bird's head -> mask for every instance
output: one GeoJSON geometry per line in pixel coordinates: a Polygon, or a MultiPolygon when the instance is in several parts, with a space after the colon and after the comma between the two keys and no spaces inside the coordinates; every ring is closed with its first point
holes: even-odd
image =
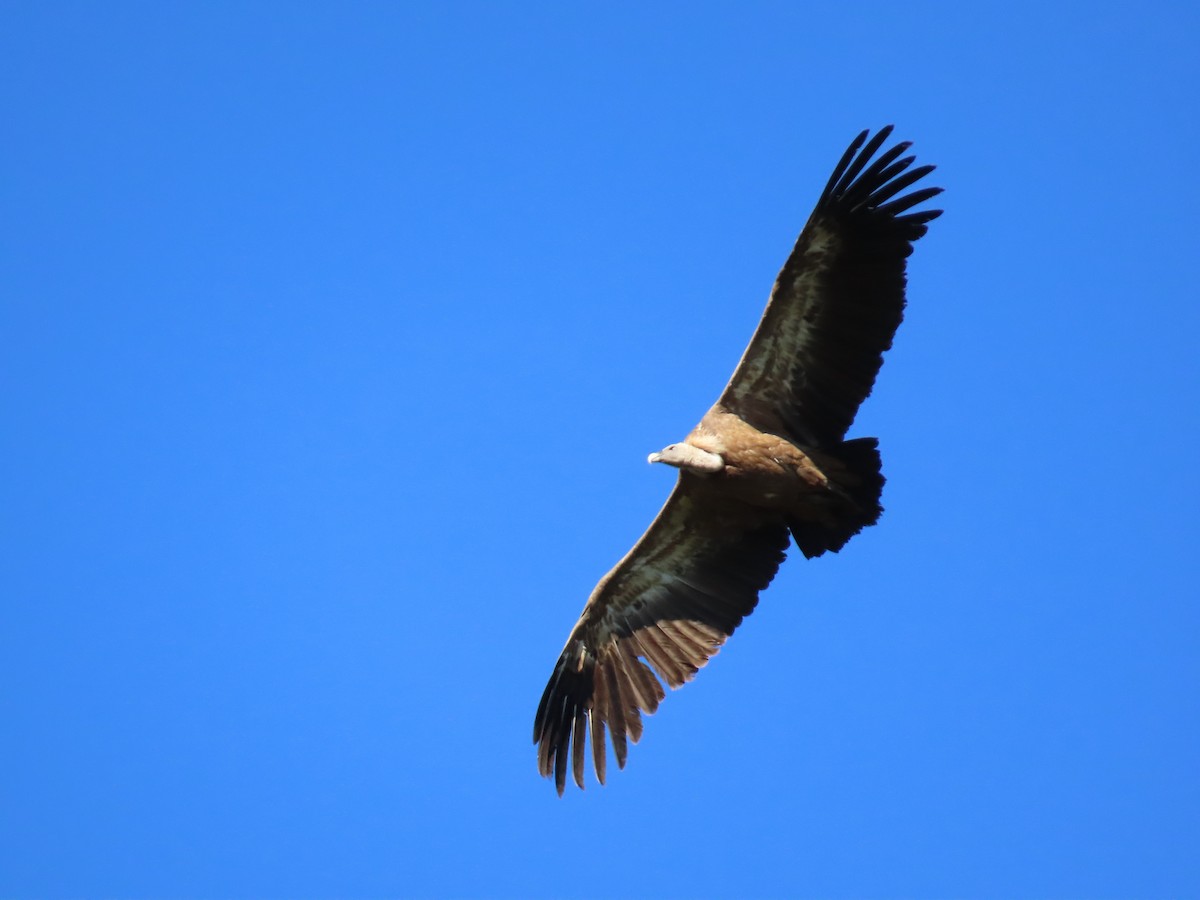
{"type": "Polygon", "coordinates": [[[721,471],[725,464],[723,458],[718,454],[701,449],[685,442],[669,445],[660,451],[649,455],[648,463],[662,463],[700,474],[714,474],[721,471]]]}

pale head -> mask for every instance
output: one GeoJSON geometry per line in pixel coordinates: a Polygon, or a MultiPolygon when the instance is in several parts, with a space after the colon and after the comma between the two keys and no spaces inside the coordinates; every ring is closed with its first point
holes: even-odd
{"type": "Polygon", "coordinates": [[[648,463],[662,463],[700,474],[716,474],[724,468],[724,460],[719,454],[713,453],[684,442],[669,445],[660,451],[649,455],[648,463]]]}

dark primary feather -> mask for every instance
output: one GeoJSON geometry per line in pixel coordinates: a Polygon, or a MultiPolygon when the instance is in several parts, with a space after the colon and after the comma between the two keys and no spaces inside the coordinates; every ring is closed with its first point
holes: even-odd
{"type": "Polygon", "coordinates": [[[940,187],[901,193],[934,170],[932,165],[909,169],[916,157],[897,158],[912,145],[903,141],[871,160],[893,131],[888,125],[866,143],[868,132],[860,133],[838,163],[776,281],[764,316],[720,401],[756,427],[781,431],[798,442],[811,446],[829,445],[843,439],[861,403],[869,394],[902,316],[905,302],[905,261],[939,209],[900,215],[941,192],[940,187]]]}

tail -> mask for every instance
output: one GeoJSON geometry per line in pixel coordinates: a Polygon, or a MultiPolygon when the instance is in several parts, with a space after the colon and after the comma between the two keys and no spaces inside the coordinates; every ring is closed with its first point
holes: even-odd
{"type": "Polygon", "coordinates": [[[786,521],[797,545],[806,558],[812,558],[829,551],[837,552],[856,534],[877,521],[882,512],[880,499],[885,479],[881,472],[881,461],[876,438],[863,438],[844,442],[836,447],[809,454],[829,479],[829,493],[786,521]]]}

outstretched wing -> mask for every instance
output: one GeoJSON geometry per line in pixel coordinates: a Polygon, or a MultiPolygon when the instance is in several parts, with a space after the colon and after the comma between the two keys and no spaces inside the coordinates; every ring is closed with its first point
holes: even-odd
{"type": "Polygon", "coordinates": [[[604,784],[606,767],[605,730],[610,736],[619,768],[626,764],[627,740],[638,741],[642,733],[641,713],[652,714],[665,694],[658,677],[675,689],[693,677],[756,605],[759,592],[769,584],[785,556],[789,535],[782,521],[768,522],[748,508],[696,495],[681,478],[661,512],[632,550],[596,587],[560,656],[538,707],[534,727],[540,773],[555,776],[557,792],[563,794],[569,766],[582,789],[587,732],[590,723],[594,769],[600,782],[604,784]]]}
{"type": "Polygon", "coordinates": [[[912,145],[900,142],[871,161],[893,130],[888,125],[867,142],[868,131],[861,132],[843,155],[775,283],[764,316],[719,402],[748,422],[765,430],[780,429],[802,445],[819,446],[841,441],[870,390],[902,317],[905,303],[905,263],[915,242],[942,210],[907,211],[941,192],[939,187],[901,193],[932,171],[934,166],[910,167],[916,157],[898,158],[912,145]]]}

